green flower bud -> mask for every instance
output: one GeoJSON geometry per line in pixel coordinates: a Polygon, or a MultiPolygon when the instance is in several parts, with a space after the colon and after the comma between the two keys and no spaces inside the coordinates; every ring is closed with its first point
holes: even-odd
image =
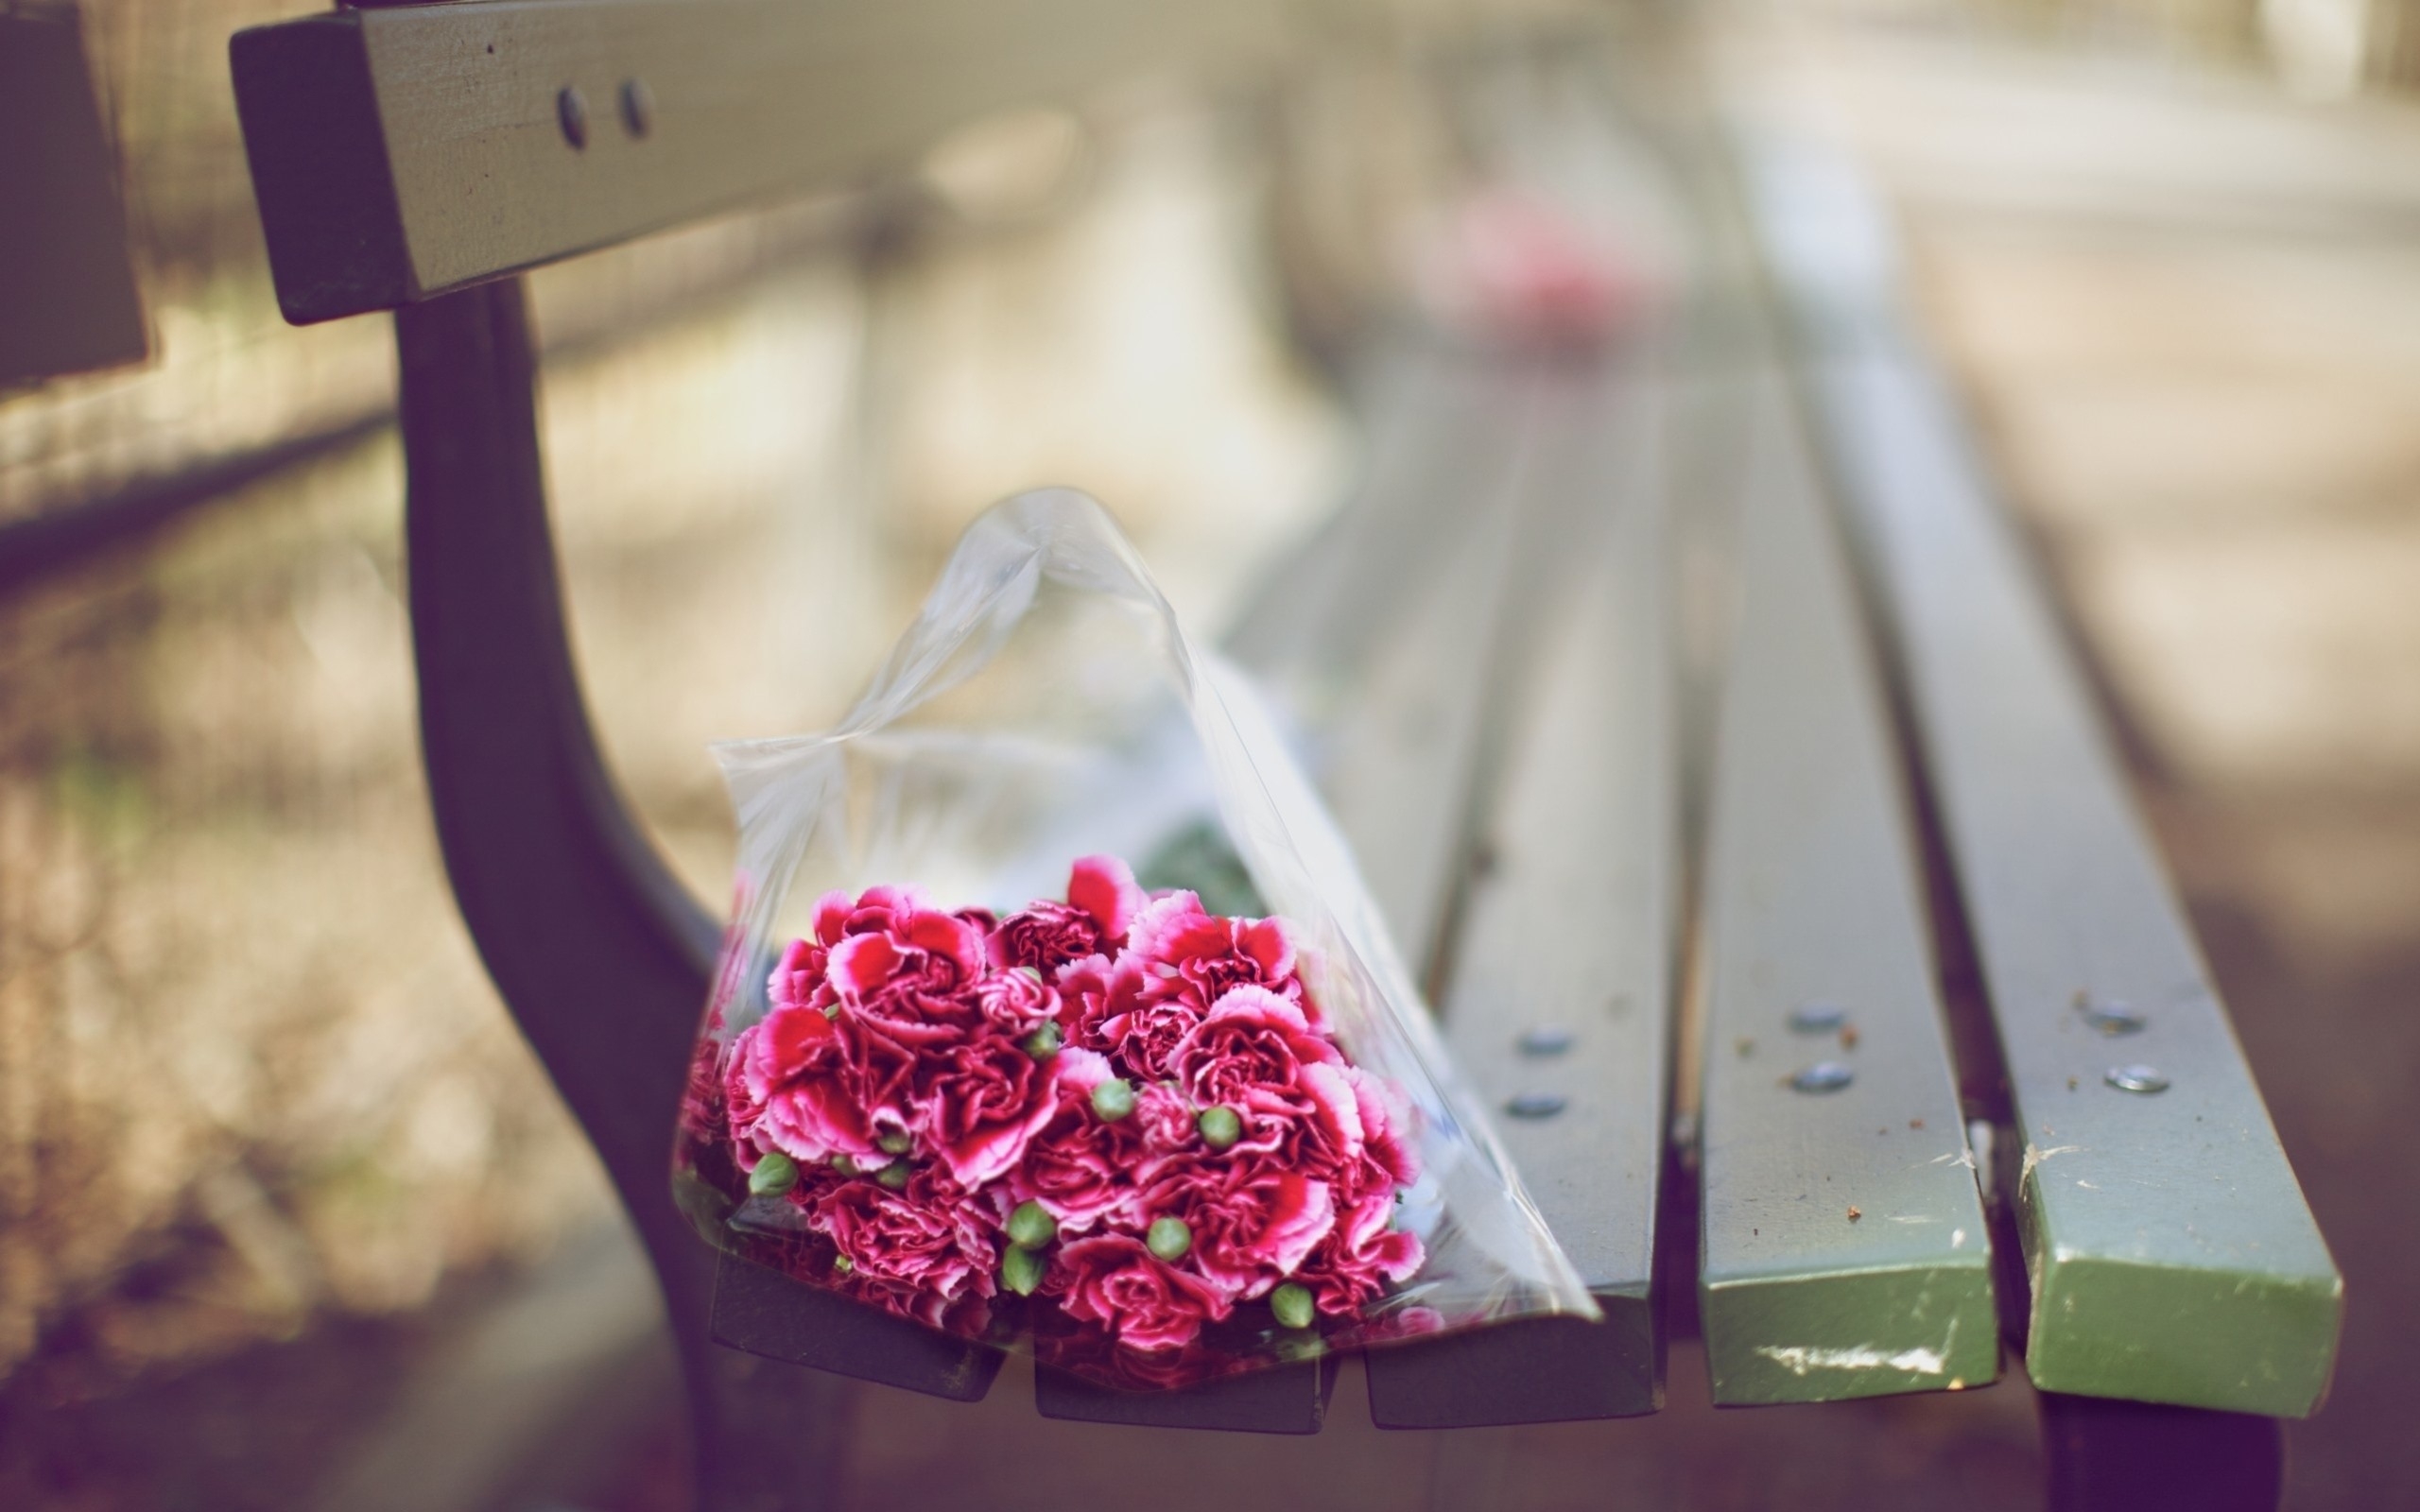
{"type": "Polygon", "coordinates": [[[1019,972],[1030,978],[1033,982],[1040,984],[1046,981],[1044,974],[1039,969],[1029,966],[1022,966],[1014,969],[1019,972]]]}
{"type": "Polygon", "coordinates": [[[1060,1027],[1055,1021],[1046,1021],[1020,1041],[1020,1047],[1028,1054],[1037,1059],[1046,1059],[1056,1055],[1061,1046],[1062,1039],[1060,1027]]]}
{"type": "Polygon", "coordinates": [[[906,1160],[895,1160],[875,1174],[874,1179],[882,1186],[894,1192],[902,1190],[908,1184],[910,1173],[906,1160]]]}
{"type": "Polygon", "coordinates": [[[1121,1078],[1110,1078],[1097,1085],[1091,1094],[1091,1106],[1098,1116],[1105,1120],[1114,1122],[1127,1117],[1133,1111],[1136,1100],[1132,1085],[1121,1078]]]}
{"type": "Polygon", "coordinates": [[[1217,1106],[1202,1110],[1197,1117],[1197,1126],[1205,1143],[1214,1149],[1224,1150],[1235,1144],[1241,1138],[1242,1128],[1239,1115],[1230,1107],[1217,1106]]]}
{"type": "Polygon", "coordinates": [[[885,1153],[895,1156],[905,1155],[910,1150],[912,1143],[911,1136],[903,1129],[890,1129],[884,1131],[877,1139],[878,1147],[885,1153]]]}
{"type": "Polygon", "coordinates": [[[1314,1313],[1313,1296],[1306,1287],[1295,1282],[1286,1282],[1277,1287],[1270,1294],[1270,1304],[1279,1325],[1290,1329],[1305,1329],[1312,1323],[1314,1313]]]}
{"type": "Polygon", "coordinates": [[[1149,1226],[1146,1236],[1147,1246],[1153,1255],[1165,1262],[1174,1263],[1189,1251],[1191,1241],[1190,1228],[1184,1220],[1171,1216],[1162,1216],[1149,1226]]]}
{"type": "Polygon", "coordinates": [[[834,1274],[846,1275],[853,1273],[856,1267],[853,1261],[847,1255],[839,1255],[835,1257],[831,1267],[834,1274]]]}
{"type": "Polygon", "coordinates": [[[749,1187],[752,1194],[758,1196],[777,1196],[786,1193],[796,1186],[800,1174],[797,1166],[791,1158],[778,1150],[763,1154],[750,1176],[749,1187]]]}
{"type": "Polygon", "coordinates": [[[1011,1246],[1006,1249],[1002,1259],[1001,1279],[1004,1288],[1020,1296],[1030,1296],[1040,1286],[1046,1268],[1044,1260],[1032,1250],[1020,1246],[1011,1246]]]}
{"type": "Polygon", "coordinates": [[[1014,1245],[1028,1248],[1037,1248],[1048,1244],[1056,1237],[1057,1225],[1050,1213],[1036,1201],[1029,1199],[1019,1204],[1007,1220],[1006,1232],[1014,1245]]]}
{"type": "Polygon", "coordinates": [[[859,1169],[856,1161],[849,1155],[841,1154],[834,1158],[831,1164],[835,1172],[845,1177],[852,1177],[859,1174],[859,1169]]]}

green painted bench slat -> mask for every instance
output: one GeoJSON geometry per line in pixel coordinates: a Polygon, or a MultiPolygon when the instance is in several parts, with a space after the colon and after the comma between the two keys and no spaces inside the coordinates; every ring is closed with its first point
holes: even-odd
{"type": "Polygon", "coordinates": [[[1913,848],[1879,695],[1846,571],[1792,419],[1771,383],[1747,406],[1748,469],[1740,521],[1734,629],[1719,729],[1706,877],[1703,1057],[1701,1319],[1717,1402],[1809,1401],[1985,1384],[1996,1377],[1999,1353],[1985,1223],[1937,1002],[1913,848]]]}
{"type": "Polygon", "coordinates": [[[1658,380],[1635,373],[1615,386],[1582,381],[1552,406],[1529,475],[1567,583],[1540,627],[1532,665],[1522,668],[1507,752],[1482,844],[1488,864],[1475,871],[1461,913],[1443,1007],[1449,1048],[1485,1102],[1544,1216],[1605,1311],[1604,1322],[1543,1318],[1445,1340],[1370,1351],[1366,1368],[1374,1420],[1385,1428],[1452,1427],[1638,1415],[1661,1406],[1663,1331],[1653,1280],[1678,878],[1666,505],[1658,380]]]}

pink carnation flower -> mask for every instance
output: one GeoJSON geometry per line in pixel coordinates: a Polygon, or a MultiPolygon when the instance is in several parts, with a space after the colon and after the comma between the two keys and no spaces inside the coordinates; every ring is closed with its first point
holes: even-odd
{"type": "Polygon", "coordinates": [[[1059,1015],[1062,1006],[1060,993],[1035,970],[1021,968],[989,973],[971,988],[972,998],[983,1020],[993,1027],[1012,1036],[1023,1036],[1059,1015]]]}
{"type": "Polygon", "coordinates": [[[1300,1005],[1305,997],[1297,971],[1298,952],[1290,930],[1283,919],[1230,918],[1206,914],[1194,893],[1179,891],[1155,900],[1137,916],[1128,937],[1128,949],[1145,967],[1144,996],[1152,1001],[1179,1000],[1198,1014],[1204,1013],[1233,987],[1247,985],[1268,988],[1300,1005]]]}
{"type": "Polygon", "coordinates": [[[800,1201],[810,1228],[828,1236],[856,1272],[873,1280],[901,1283],[946,1300],[967,1292],[988,1297],[994,1294],[998,1257],[991,1225],[962,1189],[927,1167],[896,1193],[864,1177],[843,1180],[800,1201]]]}
{"type": "Polygon", "coordinates": [[[1124,941],[1136,917],[1143,911],[1149,901],[1125,862],[1114,856],[1097,855],[1078,859],[1073,865],[1067,891],[1068,902],[1093,916],[1111,943],[1124,941]]]}
{"type": "Polygon", "coordinates": [[[1231,1307],[1209,1283],[1158,1261],[1137,1239],[1119,1235],[1080,1239],[1059,1247],[1048,1281],[1070,1318],[1101,1325],[1131,1349],[1157,1350],[1182,1348],[1197,1337],[1204,1321],[1224,1318],[1231,1307]]]}
{"type": "Polygon", "coordinates": [[[1028,966],[1049,975],[1073,961],[1118,951],[1132,921],[1148,901],[1124,862],[1109,855],[1080,858],[1072,868],[1065,903],[1043,899],[1006,918],[991,934],[989,945],[993,961],[999,966],[1028,966]]]}
{"type": "Polygon", "coordinates": [[[1027,1145],[1022,1164],[1004,1180],[1003,1213],[1026,1199],[1039,1202],[1066,1233],[1082,1234],[1104,1223],[1132,1227],[1137,1213],[1135,1176],[1148,1156],[1143,1130],[1136,1119],[1104,1120],[1091,1108],[1091,1092],[1115,1074],[1106,1057],[1074,1047],[1063,1049],[1052,1061],[1058,1097],[1050,1119],[1027,1145]]]}
{"type": "Polygon", "coordinates": [[[1319,1311],[1332,1316],[1355,1316],[1387,1283],[1400,1281],[1416,1272],[1426,1257],[1418,1236],[1391,1227],[1396,1205],[1392,1185],[1366,1194],[1349,1210],[1302,1267],[1295,1279],[1309,1289],[1319,1311]]]}
{"type": "Polygon", "coordinates": [[[1148,966],[1130,951],[1102,975],[1090,961],[1069,970],[1062,989],[1079,996],[1078,1037],[1082,1043],[1098,1047],[1142,1080],[1154,1081],[1173,1075],[1169,1057],[1201,1022],[1202,1012],[1184,996],[1154,999],[1148,994],[1148,966]]]}
{"type": "Polygon", "coordinates": [[[1142,1197],[1144,1222],[1172,1216],[1186,1223],[1192,1242],[1180,1265],[1199,1275],[1227,1298],[1256,1298],[1297,1271],[1335,1226],[1336,1209],[1328,1185],[1262,1160],[1236,1160],[1206,1155],[1175,1157],[1160,1166],[1142,1197]]]}
{"type": "Polygon", "coordinates": [[[1042,900],[1005,919],[988,938],[987,947],[994,965],[1009,968],[1028,968],[1049,975],[1068,963],[1101,954],[1110,943],[1095,919],[1087,912],[1065,903],[1042,900]]]}
{"type": "Polygon", "coordinates": [[[851,1075],[841,1031],[820,1008],[783,1005],[735,1037],[725,1068],[725,1089],[729,1125],[744,1168],[752,1169],[761,1153],[776,1148],[804,1164],[825,1161],[838,1154],[861,1155],[875,1150],[873,1130],[858,1078],[851,1075]]]}
{"type": "Polygon", "coordinates": [[[925,1049],[954,1041],[982,1022],[984,1013],[968,993],[986,967],[984,937],[967,922],[948,914],[922,910],[895,913],[885,927],[851,934],[829,951],[828,981],[841,1008],[908,1047],[925,1049]]]}
{"type": "Polygon", "coordinates": [[[829,950],[815,940],[800,939],[790,942],[768,982],[769,1003],[775,1007],[799,1006],[825,1007],[835,1001],[825,979],[829,950]]]}
{"type": "Polygon", "coordinates": [[[1261,987],[1241,986],[1229,989],[1168,1054],[1167,1072],[1198,1107],[1226,1106],[1236,1109],[1252,1126],[1259,1116],[1299,1117],[1323,1105],[1340,1121],[1350,1119],[1357,1140],[1358,1117],[1348,1085],[1340,1079],[1310,1075],[1314,1067],[1344,1068],[1341,1053],[1310,1025],[1299,1005],[1261,987]]]}
{"type": "Polygon", "coordinates": [[[826,893],[818,902],[814,917],[815,941],[828,949],[849,935],[888,931],[902,915],[938,910],[930,896],[917,886],[875,886],[854,898],[841,889],[826,893]]]}
{"type": "Polygon", "coordinates": [[[1154,1084],[1138,1091],[1132,1121],[1140,1130],[1146,1146],[1154,1152],[1165,1153],[1192,1146],[1198,1143],[1195,1109],[1181,1091],[1168,1084],[1154,1084]]]}
{"type": "Polygon", "coordinates": [[[1006,1175],[1022,1158],[1030,1140],[1052,1118],[1057,1107],[1053,1072],[1003,1033],[993,1030],[927,1055],[919,1069],[920,1091],[915,1125],[957,1181],[970,1189],[1006,1175]]]}

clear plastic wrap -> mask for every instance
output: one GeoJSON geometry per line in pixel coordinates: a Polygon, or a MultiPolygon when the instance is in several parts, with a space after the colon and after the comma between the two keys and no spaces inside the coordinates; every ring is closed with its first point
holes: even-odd
{"type": "Polygon", "coordinates": [[[1080,493],[1046,490],[1003,501],[969,526],[908,631],[838,730],[717,747],[741,833],[734,915],[701,1031],[675,1155],[676,1194],[706,1238],[732,1252],[898,1314],[1127,1389],[1169,1388],[1319,1352],[1544,1314],[1598,1314],[1443,1049],[1343,841],[1251,681],[1189,638],[1107,513],[1080,493]],[[1084,1158],[1126,1183],[1108,1220],[1042,1167],[1085,1139],[1084,1158]],[[904,961],[965,984],[936,1009],[866,1006],[904,961]],[[1169,1036],[1122,1060],[1100,1034],[1131,1026],[1108,980],[1122,971],[1127,1007],[1159,993],[1169,1036]],[[1234,1047],[1255,1034],[1279,1047],[1281,1089],[1257,1091],[1234,1047]],[[1094,943],[1033,955],[1017,942],[1063,919],[1094,943]],[[1208,932],[1225,954],[1204,965],[1181,941],[1208,932]],[[1339,1177],[1318,1162],[1341,1147],[1364,1177],[1339,1177]],[[1241,1192],[1243,1157],[1256,1150],[1261,1196],[1241,1192]],[[1226,1048],[1208,1047],[1204,1015],[1219,1017],[1226,1048]]]}

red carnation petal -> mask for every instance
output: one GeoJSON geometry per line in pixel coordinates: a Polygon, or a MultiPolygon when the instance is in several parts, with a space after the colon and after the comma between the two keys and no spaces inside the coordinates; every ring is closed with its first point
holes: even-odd
{"type": "Polygon", "coordinates": [[[850,936],[833,949],[826,966],[831,978],[845,997],[859,999],[887,981],[897,971],[902,954],[889,936],[877,932],[850,936]]]}
{"type": "Polygon", "coordinates": [[[911,913],[895,930],[896,936],[906,944],[955,960],[969,980],[981,971],[986,960],[982,933],[959,918],[936,912],[911,913]]]}
{"type": "Polygon", "coordinates": [[[1067,890],[1067,902],[1091,915],[1114,941],[1122,940],[1134,919],[1149,902],[1124,860],[1109,855],[1095,855],[1078,859],[1073,866],[1067,890]]]}
{"type": "Polygon", "coordinates": [[[1239,923],[1235,930],[1235,943],[1237,949],[1259,966],[1265,981],[1276,982],[1294,971],[1296,954],[1290,932],[1282,919],[1271,918],[1239,923]]]}
{"type": "Polygon", "coordinates": [[[834,1023],[819,1009],[802,1006],[776,1009],[761,1022],[760,1033],[766,1041],[765,1056],[782,1074],[793,1074],[819,1049],[838,1037],[834,1023]]]}
{"type": "Polygon", "coordinates": [[[847,922],[856,908],[855,901],[844,890],[833,890],[822,895],[816,906],[814,917],[814,929],[817,941],[827,947],[838,944],[843,936],[847,922]]]}

